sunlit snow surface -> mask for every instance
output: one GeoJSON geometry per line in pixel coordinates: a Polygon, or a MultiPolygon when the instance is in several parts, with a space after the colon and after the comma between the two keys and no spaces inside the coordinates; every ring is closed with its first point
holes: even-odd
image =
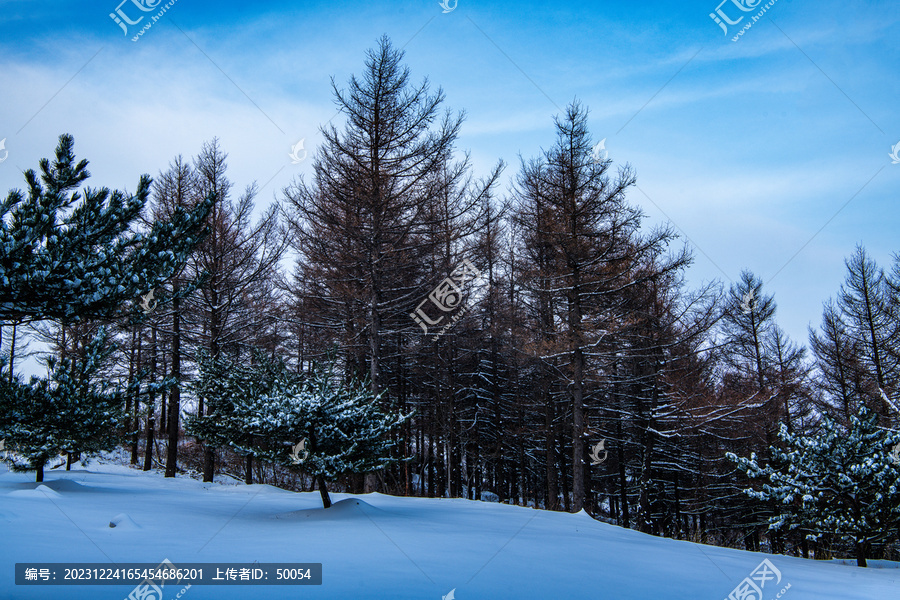
{"type": "MultiPolygon", "coordinates": [[[[0,465],[0,595],[1,599],[124,600],[134,586],[14,586],[14,563],[19,562],[171,562],[322,562],[323,586],[193,586],[180,597],[185,600],[278,598],[393,599],[439,600],[453,589],[455,599],[576,600],[722,600],[767,557],[782,574],[781,584],[767,583],[762,600],[771,600],[788,584],[783,600],[900,599],[900,568],[869,568],[730,550],[655,537],[598,522],[583,514],[554,513],[527,508],[463,500],[400,498],[376,494],[356,496],[333,494],[334,507],[323,511],[318,493],[293,493],[265,485],[246,486],[227,478],[210,485],[188,478],[166,479],[158,472],[143,473],[124,466],[94,461],[86,468],[47,470],[43,485],[33,483],[33,474],[10,473],[0,465]]],[[[164,600],[172,600],[181,588],[166,585],[164,600]]],[[[897,567],[879,560],[878,567],[897,567]]]]}

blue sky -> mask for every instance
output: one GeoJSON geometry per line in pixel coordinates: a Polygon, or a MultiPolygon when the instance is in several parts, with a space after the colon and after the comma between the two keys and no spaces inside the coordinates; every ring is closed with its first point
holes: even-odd
{"type": "Polygon", "coordinates": [[[319,127],[335,117],[329,78],[343,87],[351,73],[361,73],[365,52],[384,33],[405,50],[414,81],[426,77],[445,91],[448,107],[468,113],[458,148],[470,151],[476,175],[484,175],[499,158],[507,163],[503,187],[516,172],[519,154],[530,158],[554,142],[552,118],[576,97],[591,109],[590,128],[617,164],[631,163],[639,179],[629,198],[647,212],[647,226],[670,219],[696,250],[688,280],[695,285],[715,277],[729,284],[746,267],[761,276],[778,303],[778,322],[795,340],[806,343],[807,324],[819,325],[822,302],[836,293],[845,273],[843,261],[859,242],[885,267],[898,251],[900,164],[891,164],[890,148],[900,141],[900,5],[895,1],[858,2],[779,0],[735,42],[730,39],[767,3],[756,0],[661,2],[481,2],[462,0],[447,14],[436,0],[385,2],[249,2],[178,0],[136,43],[130,40],[154,12],[142,12],[129,0],[120,9],[133,20],[148,15],[126,35],[110,17],[121,0],[74,2],[51,0],[0,0],[0,133],[9,155],[0,165],[0,192],[24,185],[21,172],[52,153],[59,133],[73,133],[78,155],[91,161],[92,184],[133,190],[141,173],[158,174],[175,155],[194,156],[203,142],[217,135],[229,157],[230,175],[239,190],[255,180],[262,187],[258,203],[266,206],[293,177],[311,172],[311,159],[292,165],[289,150],[301,138],[312,155],[320,142],[319,127]],[[719,8],[733,20],[746,16],[725,35],[709,15],[719,8]]]}

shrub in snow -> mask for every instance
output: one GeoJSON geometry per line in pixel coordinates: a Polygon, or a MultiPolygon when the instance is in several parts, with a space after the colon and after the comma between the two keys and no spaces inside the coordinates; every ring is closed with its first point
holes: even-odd
{"type": "Polygon", "coordinates": [[[481,496],[481,501],[488,502],[500,502],[500,498],[496,493],[488,491],[482,491],[481,496]]]}

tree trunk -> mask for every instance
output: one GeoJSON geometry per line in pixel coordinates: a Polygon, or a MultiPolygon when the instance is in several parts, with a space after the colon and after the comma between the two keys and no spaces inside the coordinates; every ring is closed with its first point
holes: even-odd
{"type": "Polygon", "coordinates": [[[447,467],[448,497],[455,498],[459,496],[458,482],[458,459],[456,446],[457,442],[456,434],[455,393],[452,387],[453,375],[451,358],[444,372],[444,382],[442,386],[442,392],[446,394],[447,402],[446,423],[447,441],[445,449],[445,458],[447,467]]]}
{"type": "Polygon", "coordinates": [[[492,479],[493,489],[498,496],[500,503],[505,502],[507,497],[504,458],[504,428],[502,406],[502,395],[495,381],[493,384],[494,400],[494,427],[495,439],[493,451],[494,466],[492,479]]]}
{"type": "Polygon", "coordinates": [[[704,544],[708,544],[708,535],[706,513],[702,512],[699,516],[700,539],[700,543],[704,544]]]}
{"type": "Polygon", "coordinates": [[[427,428],[429,432],[428,438],[425,442],[426,463],[427,479],[428,479],[427,494],[429,498],[434,498],[436,493],[436,478],[435,467],[436,457],[435,446],[436,444],[434,430],[434,409],[432,405],[430,417],[427,428]]]}
{"type": "Polygon", "coordinates": [[[644,433],[643,450],[644,454],[642,464],[640,483],[640,489],[639,506],[640,516],[638,526],[640,531],[644,533],[652,533],[652,509],[650,499],[651,487],[653,486],[652,467],[652,456],[654,448],[654,434],[650,431],[646,429],[644,433]]]}
{"type": "MultiPolygon", "coordinates": [[[[621,501],[622,525],[625,528],[630,528],[630,521],[629,508],[627,494],[627,485],[626,466],[623,445],[621,441],[617,446],[617,459],[619,467],[619,484],[621,501]]],[[[619,440],[623,440],[621,422],[621,415],[617,419],[617,433],[619,440]]]]}
{"type": "Polygon", "coordinates": [[[437,468],[437,497],[443,498],[448,488],[447,483],[445,442],[441,441],[436,442],[437,452],[436,460],[437,468]]]}
{"type": "MultiPolygon", "coordinates": [[[[527,463],[524,442],[524,437],[521,433],[517,436],[517,449],[518,467],[517,471],[518,485],[517,494],[522,506],[527,506],[526,491],[527,463]]],[[[524,422],[524,413],[521,403],[518,412],[518,428],[519,432],[525,431],[524,422]]]]}
{"type": "Polygon", "coordinates": [[[682,539],[681,516],[680,494],[679,479],[677,471],[674,476],[674,489],[675,511],[675,535],[676,539],[682,539]]]}
{"type": "Polygon", "coordinates": [[[9,354],[8,375],[9,383],[12,384],[14,380],[14,368],[15,354],[17,331],[17,325],[15,322],[12,326],[12,336],[10,346],[9,354]]]}
{"type": "Polygon", "coordinates": [[[868,543],[863,541],[856,541],[856,550],[857,566],[863,568],[867,567],[867,549],[868,543]]]}
{"type": "Polygon", "coordinates": [[[561,477],[564,511],[570,512],[571,502],[569,491],[568,478],[566,475],[567,467],[565,463],[565,436],[564,432],[560,432],[559,439],[559,448],[558,457],[560,462],[559,471],[563,477],[561,477]]]}
{"type": "Polygon", "coordinates": [[[133,427],[133,431],[131,445],[131,451],[130,464],[137,465],[139,460],[138,458],[139,454],[138,450],[140,438],[140,420],[137,413],[137,408],[138,402],[136,397],[134,403],[133,427]]]}
{"type": "MultiPolygon", "coordinates": [[[[133,399],[131,420],[132,432],[131,455],[130,464],[134,465],[138,464],[138,449],[140,438],[140,433],[139,404],[140,406],[139,393],[133,399]]],[[[137,331],[137,327],[132,327],[132,339],[129,370],[129,383],[134,383],[134,372],[141,369],[141,350],[140,337],[137,331]]]]}
{"type": "Polygon", "coordinates": [[[540,367],[541,371],[541,393],[545,408],[545,439],[546,451],[545,460],[547,484],[547,495],[546,510],[558,510],[559,504],[559,492],[555,436],[555,413],[553,401],[550,391],[549,377],[546,366],[542,360],[540,367]]]}
{"type": "MultiPolygon", "coordinates": [[[[157,326],[153,325],[151,331],[152,355],[151,378],[154,383],[156,382],[159,355],[158,355],[157,332],[157,326]]],[[[160,393],[160,414],[158,435],[162,436],[167,434],[167,417],[166,394],[164,391],[160,393]]],[[[165,357],[162,358],[161,372],[164,374],[166,371],[165,357]]],[[[153,406],[151,402],[151,411],[153,406]]]]}
{"type": "Polygon", "coordinates": [[[249,454],[245,458],[245,484],[249,485],[253,484],[253,474],[252,472],[253,456],[249,454]]]}
{"type": "Polygon", "coordinates": [[[36,466],[36,479],[35,481],[39,483],[44,481],[44,466],[43,461],[36,466]]]}
{"type": "MultiPolygon", "coordinates": [[[[210,330],[209,350],[211,359],[216,360],[219,356],[220,318],[219,297],[216,273],[212,273],[209,289],[210,299],[210,318],[209,322],[210,330]]],[[[204,458],[203,481],[210,482],[214,480],[216,456],[214,449],[200,439],[204,449],[204,458]]],[[[208,407],[204,408],[204,399],[201,394],[198,399],[198,417],[203,417],[204,413],[208,411],[208,407]]],[[[217,248],[218,236],[214,235],[212,239],[213,247],[213,254],[218,262],[218,253],[217,248]]],[[[218,202],[213,210],[217,210],[218,202]]]]}
{"type": "Polygon", "coordinates": [[[577,289],[573,292],[575,296],[572,319],[570,325],[573,329],[573,379],[572,403],[573,407],[573,501],[572,513],[582,510],[585,498],[584,475],[584,460],[585,448],[584,444],[585,422],[583,399],[584,356],[581,347],[581,314],[578,297],[579,293],[577,289]]]}
{"type": "Polygon", "coordinates": [[[176,296],[173,301],[172,365],[171,372],[175,382],[170,394],[168,410],[168,434],[167,457],[165,477],[175,477],[177,468],[177,450],[179,435],[180,389],[181,382],[180,357],[181,344],[180,329],[180,299],[177,295],[180,291],[176,285],[172,294],[176,296]]]}
{"type": "Polygon", "coordinates": [[[212,482],[214,478],[216,457],[215,449],[204,443],[204,469],[203,482],[212,482]]]}
{"type": "Polygon", "coordinates": [[[332,505],[327,488],[325,479],[323,475],[319,474],[316,477],[320,494],[323,504],[323,508],[327,509],[332,505]]]}
{"type": "MultiPolygon", "coordinates": [[[[147,420],[146,435],[146,443],[143,467],[142,471],[149,471],[152,467],[152,453],[154,441],[154,419],[151,415],[147,420]]],[[[150,407],[152,411],[153,404],[151,402],[150,407]]]]}
{"type": "MultiPolygon", "coordinates": [[[[370,349],[370,364],[369,366],[370,388],[374,396],[380,392],[380,348],[381,316],[379,310],[380,298],[378,288],[372,290],[371,302],[370,306],[371,316],[369,335],[370,349]]],[[[378,283],[377,274],[373,271],[372,274],[372,281],[376,287],[378,283]]]]}

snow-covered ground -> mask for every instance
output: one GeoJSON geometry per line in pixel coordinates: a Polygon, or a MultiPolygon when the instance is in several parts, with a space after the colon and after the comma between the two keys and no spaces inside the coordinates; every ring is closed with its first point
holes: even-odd
{"type": "Polygon", "coordinates": [[[166,585],[164,600],[231,599],[283,598],[390,599],[441,600],[445,595],[460,600],[488,599],[661,600],[723,600],[768,557],[782,578],[766,582],[761,600],[785,600],[900,599],[900,568],[870,568],[737,551],[654,537],[597,522],[585,514],[569,514],[464,500],[400,498],[376,494],[357,496],[332,494],[335,506],[323,511],[318,493],[293,493],[265,485],[206,484],[184,477],[167,480],[158,472],[143,473],[124,466],[94,461],[87,468],[48,470],[43,485],[33,483],[33,474],[10,473],[0,466],[0,594],[1,599],[124,600],[135,586],[15,586],[15,562],[140,562],[157,564],[167,558],[174,563],[253,562],[316,562],[324,564],[322,586],[192,586],[190,590],[166,585]]]}

